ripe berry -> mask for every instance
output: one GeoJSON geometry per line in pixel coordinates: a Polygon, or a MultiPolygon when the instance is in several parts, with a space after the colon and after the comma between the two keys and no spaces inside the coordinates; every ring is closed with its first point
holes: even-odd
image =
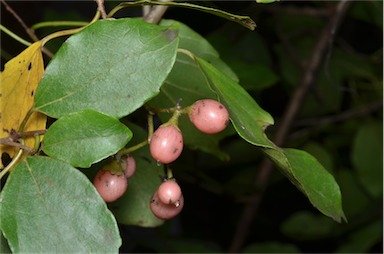
{"type": "Polygon", "coordinates": [[[150,152],[153,158],[157,161],[161,163],[166,164],[170,163],[176,160],[180,155],[183,149],[183,139],[181,131],[173,125],[162,125],[154,132],[150,142],[150,152]]]}
{"type": "Polygon", "coordinates": [[[164,220],[173,218],[174,217],[179,214],[182,210],[184,205],[184,199],[183,195],[181,195],[179,200],[180,201],[175,204],[166,204],[162,202],[159,200],[158,191],[156,191],[153,196],[151,200],[150,206],[151,210],[155,216],[159,218],[164,220]]]}
{"type": "Polygon", "coordinates": [[[136,162],[134,158],[135,157],[129,156],[125,157],[127,158],[122,158],[122,160],[121,164],[124,170],[124,174],[127,179],[133,176],[136,170],[136,162]]]}
{"type": "Polygon", "coordinates": [[[219,102],[211,99],[204,99],[195,102],[191,107],[189,114],[189,118],[196,128],[202,132],[208,134],[214,134],[223,131],[229,123],[229,114],[225,106],[219,102]]]}
{"type": "Polygon", "coordinates": [[[122,174],[123,175],[112,174],[109,170],[105,169],[101,169],[96,175],[93,182],[95,187],[102,198],[107,202],[112,202],[116,200],[122,196],[125,192],[127,188],[127,178],[122,174]]]}
{"type": "Polygon", "coordinates": [[[165,204],[175,204],[179,201],[182,194],[180,186],[173,180],[169,180],[160,184],[160,185],[157,192],[158,192],[158,196],[160,201],[165,204]]]}

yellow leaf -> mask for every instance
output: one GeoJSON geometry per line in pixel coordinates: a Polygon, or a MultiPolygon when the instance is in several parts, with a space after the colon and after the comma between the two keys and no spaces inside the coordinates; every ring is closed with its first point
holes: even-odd
{"type": "MultiPolygon", "coordinates": [[[[34,101],[34,95],[44,71],[44,67],[41,49],[42,44],[39,40],[30,46],[18,55],[5,64],[4,70],[1,74],[0,93],[0,139],[9,136],[11,130],[19,131],[20,126],[28,111],[33,107],[34,101]]],[[[34,112],[27,122],[23,131],[28,131],[41,130],[46,128],[46,116],[38,112],[34,112]]],[[[0,144],[0,154],[8,153],[12,158],[18,150],[17,148],[0,144]]],[[[35,141],[33,137],[25,138],[25,145],[32,148],[34,147],[35,141]]],[[[0,168],[4,167],[0,159],[0,168]]]]}

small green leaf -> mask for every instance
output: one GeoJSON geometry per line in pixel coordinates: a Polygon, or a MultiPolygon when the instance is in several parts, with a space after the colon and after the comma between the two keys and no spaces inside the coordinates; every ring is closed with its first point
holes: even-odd
{"type": "MultiPolygon", "coordinates": [[[[136,161],[136,171],[133,177],[129,179],[127,191],[120,199],[113,203],[109,204],[109,207],[116,217],[117,221],[123,224],[140,226],[141,227],[154,227],[162,225],[163,221],[154,216],[150,208],[150,201],[154,193],[157,189],[161,182],[161,177],[164,175],[163,166],[157,165],[156,161],[151,157],[148,146],[137,150],[129,155],[134,157],[136,161]]],[[[126,123],[135,134],[133,139],[129,144],[132,146],[146,139],[147,137],[147,132],[141,128],[131,123],[126,123]]]]}
{"type": "Polygon", "coordinates": [[[140,107],[151,98],[158,94],[160,87],[170,71],[175,61],[178,42],[177,31],[168,27],[153,25],[137,19],[120,19],[116,20],[106,20],[98,21],[72,36],[66,41],[49,64],[36,92],[35,101],[35,107],[40,111],[54,118],[58,118],[67,114],[87,109],[92,109],[119,118],[126,116],[140,107]]]}
{"type": "Polygon", "coordinates": [[[305,151],[294,149],[262,149],[279,167],[284,175],[286,175],[293,184],[306,195],[314,207],[324,214],[330,217],[337,222],[341,222],[342,219],[346,220],[342,207],[341,193],[338,185],[333,176],[312,156],[305,151]]]}
{"type": "Polygon", "coordinates": [[[114,118],[92,110],[86,110],[67,115],[54,122],[49,128],[44,138],[44,142],[43,151],[51,157],[65,161],[73,166],[80,167],[88,167],[92,164],[114,154],[126,145],[132,137],[132,132],[123,124],[114,118]]]}
{"type": "Polygon", "coordinates": [[[382,124],[375,122],[371,122],[362,124],[355,137],[353,142],[352,153],[352,161],[359,179],[370,194],[376,197],[382,196],[383,192],[383,128],[382,124]]]}
{"type": "Polygon", "coordinates": [[[367,192],[361,184],[358,178],[355,173],[351,170],[342,169],[335,172],[337,173],[336,177],[343,195],[343,207],[345,211],[347,217],[352,219],[360,216],[366,211],[370,204],[371,200],[367,192]]]}
{"type": "Polygon", "coordinates": [[[369,224],[364,224],[363,227],[358,230],[354,230],[348,237],[337,249],[334,253],[372,253],[373,247],[376,246],[382,246],[383,234],[383,224],[382,220],[378,220],[380,221],[375,221],[369,224]]]}
{"type": "Polygon", "coordinates": [[[329,236],[334,228],[334,222],[329,218],[311,213],[308,211],[300,211],[295,213],[290,217],[283,222],[280,229],[284,235],[288,236],[293,239],[301,241],[305,241],[319,239],[329,236]]]}
{"type": "Polygon", "coordinates": [[[121,244],[121,241],[116,221],[87,177],[78,170],[63,162],[46,157],[29,157],[18,165],[11,173],[1,194],[0,213],[0,223],[1,229],[8,241],[12,251],[18,253],[41,253],[45,252],[58,253],[93,253],[97,252],[104,253],[117,253],[121,244]]]}
{"type": "Polygon", "coordinates": [[[265,135],[264,130],[266,127],[274,123],[274,121],[270,114],[262,109],[257,103],[241,86],[203,59],[195,56],[195,58],[209,82],[211,88],[217,95],[219,99],[227,108],[230,114],[231,120],[236,130],[241,137],[247,141],[255,145],[265,147],[274,147],[273,143],[265,135]]]}

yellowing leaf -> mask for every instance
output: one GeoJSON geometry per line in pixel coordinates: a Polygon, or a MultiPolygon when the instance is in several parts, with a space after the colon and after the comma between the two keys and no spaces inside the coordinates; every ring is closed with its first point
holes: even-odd
{"type": "MultiPolygon", "coordinates": [[[[4,70],[1,74],[0,97],[0,138],[6,137],[10,134],[11,130],[19,130],[20,126],[28,111],[33,107],[34,101],[34,95],[39,82],[43,74],[44,70],[43,60],[41,50],[42,43],[39,40],[30,46],[18,55],[5,64],[4,70]]],[[[29,131],[45,129],[46,125],[46,116],[38,112],[34,112],[29,119],[23,131],[29,131]]],[[[13,157],[18,148],[13,147],[0,144],[0,154],[7,153],[12,157],[13,157]]],[[[25,145],[32,148],[35,142],[33,137],[25,138],[25,145]]],[[[4,167],[3,166],[0,160],[0,168],[4,167]]]]}

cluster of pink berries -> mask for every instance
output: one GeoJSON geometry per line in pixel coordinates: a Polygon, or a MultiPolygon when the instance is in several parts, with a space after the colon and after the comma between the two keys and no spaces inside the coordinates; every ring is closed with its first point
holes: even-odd
{"type": "MultiPolygon", "coordinates": [[[[192,124],[200,131],[207,134],[214,134],[223,131],[227,126],[229,122],[229,114],[224,105],[217,101],[210,99],[205,99],[197,101],[185,110],[183,112],[187,113],[192,124]]],[[[159,163],[168,164],[174,162],[182,153],[184,143],[182,133],[175,122],[169,121],[156,129],[149,142],[151,156],[159,163]]],[[[116,171],[104,168],[97,173],[94,179],[94,184],[100,195],[106,202],[113,202],[122,196],[126,191],[128,184],[127,179],[133,176],[136,169],[136,163],[133,157],[128,156],[120,162],[120,167],[124,170],[116,171]]],[[[180,187],[174,178],[172,177],[164,180],[155,192],[150,202],[150,207],[154,215],[161,219],[169,219],[178,215],[183,208],[184,204],[184,198],[180,187]]]]}
{"type": "MultiPolygon", "coordinates": [[[[196,101],[190,108],[189,106],[188,115],[190,120],[197,129],[206,134],[214,134],[223,131],[227,126],[229,122],[229,114],[224,105],[217,101],[210,99],[196,101]]],[[[183,138],[180,129],[172,123],[165,123],[158,128],[154,133],[150,143],[150,151],[153,158],[161,163],[167,164],[176,160],[181,154],[183,147],[183,138]]]]}

